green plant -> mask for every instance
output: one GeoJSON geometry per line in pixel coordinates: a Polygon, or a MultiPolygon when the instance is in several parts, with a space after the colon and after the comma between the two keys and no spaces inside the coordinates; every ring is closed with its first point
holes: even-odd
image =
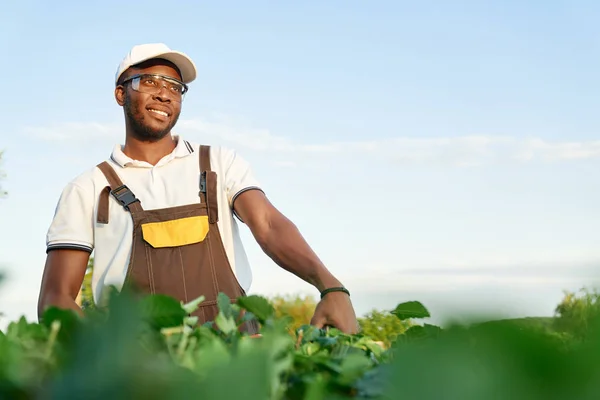
{"type": "Polygon", "coordinates": [[[203,299],[184,305],[164,295],[148,296],[137,302],[125,294],[112,291],[102,306],[86,310],[83,319],[70,311],[53,308],[46,310],[40,323],[30,323],[23,318],[10,324],[6,333],[0,335],[0,397],[21,398],[47,397],[56,398],[185,398],[192,395],[204,398],[305,398],[305,394],[327,390],[341,394],[352,393],[356,381],[362,372],[377,365],[383,350],[367,338],[345,335],[334,329],[322,330],[306,325],[301,328],[295,339],[287,331],[287,319],[276,319],[273,306],[264,298],[257,296],[244,297],[232,304],[224,294],[219,296],[219,314],[214,322],[198,326],[195,319],[187,316],[203,299]],[[261,337],[253,338],[239,332],[237,328],[246,319],[257,319],[261,324],[261,337]]]}
{"type": "Polygon", "coordinates": [[[429,311],[418,301],[401,302],[390,314],[404,322],[413,321],[385,350],[366,334],[346,335],[335,329],[319,329],[303,324],[291,336],[288,331],[290,319],[277,317],[272,303],[259,296],[244,297],[232,304],[223,294],[218,299],[219,313],[215,321],[200,326],[189,315],[204,299],[183,305],[171,297],[156,295],[136,299],[113,290],[100,305],[86,310],[82,318],[72,311],[49,308],[39,323],[31,323],[22,318],[11,323],[0,337],[0,398],[23,399],[103,398],[118,399],[296,399],[310,400],[355,398],[368,399],[545,399],[595,399],[600,397],[600,334],[592,320],[587,326],[589,334],[565,347],[564,339],[536,326],[508,321],[468,325],[451,325],[444,328],[414,321],[429,317],[429,311]],[[239,333],[238,326],[247,319],[256,319],[261,325],[260,337],[239,333]]]}
{"type": "Polygon", "coordinates": [[[373,310],[362,317],[358,318],[362,333],[379,342],[383,343],[384,346],[388,347],[396,340],[398,336],[402,334],[413,325],[410,319],[406,320],[402,320],[390,312],[378,310],[373,310]]]}
{"type": "Polygon", "coordinates": [[[557,306],[555,310],[556,317],[554,320],[554,328],[559,331],[564,332],[572,336],[577,339],[582,339],[595,332],[597,327],[593,326],[594,321],[597,321],[600,314],[600,292],[586,288],[582,288],[579,292],[579,296],[574,292],[567,291],[561,302],[557,306]]]}
{"type": "Polygon", "coordinates": [[[285,296],[275,296],[269,300],[274,308],[276,318],[282,319],[287,318],[289,322],[287,327],[289,334],[294,334],[298,329],[304,325],[308,325],[315,311],[318,302],[311,296],[289,295],[285,296]]]}

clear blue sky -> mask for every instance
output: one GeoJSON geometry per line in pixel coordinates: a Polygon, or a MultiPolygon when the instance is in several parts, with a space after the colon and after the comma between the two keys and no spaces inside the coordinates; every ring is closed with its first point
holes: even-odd
{"type": "MultiPolygon", "coordinates": [[[[0,138],[8,199],[0,200],[0,265],[10,277],[0,289],[0,309],[11,319],[23,314],[33,318],[45,255],[45,234],[61,190],[69,180],[108,156],[114,144],[123,141],[122,112],[113,99],[113,78],[118,63],[133,44],[160,41],[191,55],[200,71],[188,94],[177,132],[196,142],[232,146],[250,161],[271,200],[298,225],[305,237],[331,269],[349,286],[359,315],[373,308],[391,308],[400,301],[420,299],[441,319],[458,309],[493,309],[508,315],[550,315],[565,289],[576,290],[597,275],[600,258],[597,229],[599,217],[600,116],[600,4],[592,1],[431,1],[427,2],[373,1],[286,2],[286,6],[264,1],[242,2],[115,2],[90,3],[22,1],[4,5],[0,13],[3,133],[0,138]]],[[[263,254],[244,227],[244,239],[255,271],[253,292],[267,294],[301,292],[316,294],[310,287],[277,267],[263,254]]]]}

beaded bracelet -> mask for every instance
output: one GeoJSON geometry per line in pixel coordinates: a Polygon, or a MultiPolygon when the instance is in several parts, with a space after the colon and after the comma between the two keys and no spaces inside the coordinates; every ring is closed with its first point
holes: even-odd
{"type": "Polygon", "coordinates": [[[344,287],[331,287],[333,288],[329,288],[322,291],[320,296],[322,300],[323,298],[326,294],[327,294],[331,292],[343,292],[350,296],[350,294],[348,290],[344,287]]]}

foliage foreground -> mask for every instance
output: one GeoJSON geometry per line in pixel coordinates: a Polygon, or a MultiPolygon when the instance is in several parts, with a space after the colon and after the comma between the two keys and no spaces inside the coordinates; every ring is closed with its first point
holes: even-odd
{"type": "MultiPolygon", "coordinates": [[[[272,304],[262,297],[248,296],[232,304],[226,296],[219,296],[220,312],[215,322],[200,326],[188,315],[203,299],[183,305],[170,297],[155,295],[135,301],[124,293],[111,295],[105,308],[88,310],[83,318],[70,311],[54,308],[46,310],[41,323],[30,323],[23,318],[10,324],[4,333],[0,332],[0,397],[10,399],[293,399],[307,400],[357,398],[393,399],[600,399],[600,337],[596,322],[591,334],[580,340],[568,340],[540,329],[498,321],[491,324],[455,325],[443,329],[429,324],[414,324],[385,349],[369,338],[361,335],[345,335],[334,329],[319,329],[306,325],[289,334],[287,319],[276,317],[272,304]],[[240,333],[236,327],[249,318],[256,318],[261,323],[261,337],[252,337],[240,333]]],[[[429,312],[420,302],[401,303],[392,313],[402,321],[429,317],[429,312]]]]}

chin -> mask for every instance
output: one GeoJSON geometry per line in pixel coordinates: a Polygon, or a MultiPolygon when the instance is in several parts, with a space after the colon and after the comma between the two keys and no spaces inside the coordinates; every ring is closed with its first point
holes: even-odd
{"type": "Polygon", "coordinates": [[[163,129],[158,130],[150,127],[145,127],[143,129],[136,131],[136,135],[140,140],[147,141],[151,142],[158,141],[169,135],[171,130],[170,127],[163,129]]]}
{"type": "Polygon", "coordinates": [[[165,121],[160,121],[154,118],[148,118],[142,111],[134,112],[134,110],[131,106],[126,104],[125,110],[127,119],[133,135],[136,139],[146,142],[155,142],[164,138],[170,134],[171,130],[176,123],[179,115],[173,116],[165,121]]]}

